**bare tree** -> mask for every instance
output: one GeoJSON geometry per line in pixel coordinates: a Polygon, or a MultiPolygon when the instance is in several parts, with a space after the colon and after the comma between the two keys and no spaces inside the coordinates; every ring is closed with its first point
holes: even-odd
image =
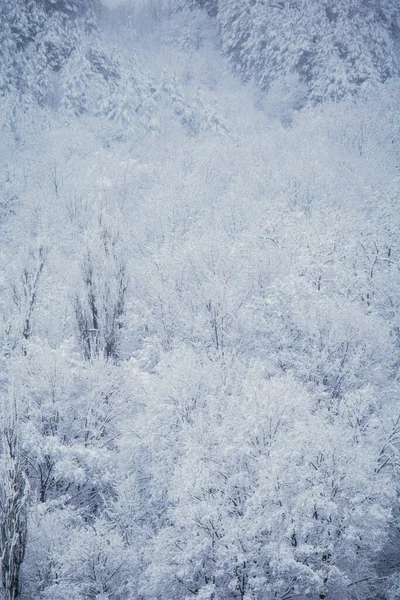
{"type": "Polygon", "coordinates": [[[45,264],[47,253],[45,246],[41,244],[29,253],[29,257],[24,266],[19,281],[12,284],[12,288],[13,300],[20,313],[22,321],[21,327],[22,341],[22,351],[26,355],[26,343],[31,336],[33,328],[33,318],[37,303],[37,298],[40,278],[45,264]]]}
{"type": "Polygon", "coordinates": [[[85,358],[89,359],[102,354],[106,359],[119,360],[119,342],[125,310],[126,294],[128,286],[127,264],[121,248],[121,241],[119,231],[113,232],[105,223],[100,223],[99,237],[90,241],[82,263],[82,273],[83,285],[81,293],[76,296],[75,305],[75,313],[80,338],[85,358]]]}

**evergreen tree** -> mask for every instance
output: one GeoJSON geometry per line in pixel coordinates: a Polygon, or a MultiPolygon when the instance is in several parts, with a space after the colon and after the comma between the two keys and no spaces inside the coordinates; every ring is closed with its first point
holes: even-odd
{"type": "Polygon", "coordinates": [[[374,85],[398,74],[399,66],[396,50],[396,37],[399,31],[400,19],[400,9],[391,2],[376,3],[357,0],[338,2],[333,6],[328,2],[297,0],[293,2],[286,2],[235,0],[220,0],[218,11],[218,18],[221,34],[222,47],[234,69],[240,72],[245,79],[254,79],[262,89],[268,90],[274,80],[296,73],[307,86],[309,99],[313,104],[328,99],[336,100],[357,93],[366,86],[374,85]]]}

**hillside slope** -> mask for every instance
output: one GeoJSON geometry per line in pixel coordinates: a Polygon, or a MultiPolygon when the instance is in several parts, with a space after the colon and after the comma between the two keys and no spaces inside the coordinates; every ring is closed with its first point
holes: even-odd
{"type": "MultiPolygon", "coordinates": [[[[279,63],[259,50],[260,69],[246,71],[250,42],[271,26],[257,19],[270,3],[149,1],[105,4],[21,0],[0,6],[1,31],[0,270],[0,322],[2,423],[0,535],[3,600],[157,600],[375,599],[395,600],[400,595],[399,534],[399,252],[400,89],[396,65],[397,3],[389,3],[373,33],[381,39],[387,33],[387,71],[358,82],[348,73],[349,91],[331,95],[321,74],[329,71],[321,32],[312,54],[303,55],[303,72],[287,39],[298,31],[290,20],[301,9],[302,23],[317,26],[321,2],[277,2],[289,25],[275,23],[279,63]],[[234,61],[226,43],[237,34],[233,8],[250,32],[234,61]]],[[[355,22],[345,3],[338,3],[337,17],[324,15],[351,31],[376,3],[367,3],[355,22]]],[[[365,31],[356,41],[374,63],[365,31]]]]}

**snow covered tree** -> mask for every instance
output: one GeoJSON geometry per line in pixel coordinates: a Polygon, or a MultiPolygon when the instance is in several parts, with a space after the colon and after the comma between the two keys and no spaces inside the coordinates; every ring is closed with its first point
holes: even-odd
{"type": "Polygon", "coordinates": [[[8,367],[9,374],[15,381],[16,390],[21,400],[21,414],[20,437],[21,463],[30,483],[31,494],[35,503],[44,505],[43,511],[52,506],[66,506],[76,508],[82,518],[90,521],[99,513],[114,484],[109,470],[111,457],[116,450],[116,440],[119,436],[118,425],[120,418],[129,412],[128,400],[130,396],[125,371],[104,360],[85,362],[78,355],[74,355],[69,346],[54,349],[38,342],[31,343],[28,355],[15,358],[8,367]]]}
{"type": "Polygon", "coordinates": [[[44,107],[52,106],[56,74],[66,65],[79,40],[84,34],[87,24],[94,21],[94,11],[96,2],[90,0],[86,2],[41,0],[17,0],[16,2],[3,4],[0,10],[0,22],[2,34],[0,40],[3,58],[0,70],[0,87],[2,91],[12,91],[19,96],[19,104],[26,109],[32,104],[44,107]]]}
{"type": "MultiPolygon", "coordinates": [[[[149,554],[148,579],[141,592],[150,597],[161,594],[184,598],[190,593],[207,597],[242,598],[303,596],[307,598],[330,597],[348,599],[374,590],[378,580],[374,562],[384,544],[395,491],[388,472],[377,469],[380,447],[377,426],[382,427],[385,417],[371,396],[347,398],[343,417],[335,424],[323,413],[314,412],[312,399],[303,387],[290,378],[259,379],[261,364],[249,369],[243,381],[229,382],[229,397],[223,395],[227,384],[210,388],[210,378],[204,385],[207,368],[198,374],[203,384],[194,397],[186,384],[174,398],[170,387],[168,401],[162,406],[153,405],[151,424],[161,436],[156,461],[162,463],[151,471],[157,488],[163,489],[168,480],[167,515],[149,554]],[[169,446],[176,450],[174,458],[166,452],[169,446]]],[[[141,436],[138,446],[154,439],[152,430],[141,436]]],[[[179,366],[173,373],[164,372],[164,378],[175,379],[179,366]]],[[[164,394],[168,393],[166,381],[160,384],[164,394]]]]}
{"type": "Polygon", "coordinates": [[[329,2],[299,0],[294,2],[255,1],[241,0],[220,0],[218,14],[223,48],[234,68],[242,74],[245,79],[254,79],[262,89],[268,90],[274,80],[296,72],[308,87],[309,100],[314,103],[329,99],[335,100],[358,93],[361,89],[385,80],[398,74],[399,68],[395,47],[395,40],[400,22],[400,10],[389,1],[385,3],[362,2],[358,0],[337,2],[333,8],[329,2]]]}
{"type": "Polygon", "coordinates": [[[89,91],[90,81],[93,76],[90,63],[81,47],[77,47],[64,67],[61,73],[61,85],[62,91],[61,102],[61,106],[67,115],[78,116],[88,112],[90,108],[89,91]]]}
{"type": "Polygon", "coordinates": [[[159,128],[157,113],[158,108],[156,98],[157,87],[154,80],[149,73],[142,71],[136,63],[136,61],[132,61],[129,65],[125,65],[123,61],[117,58],[118,70],[117,76],[111,80],[106,80],[107,84],[102,86],[97,102],[97,115],[103,115],[111,122],[116,124],[121,135],[126,135],[126,132],[137,133],[145,132],[145,134],[156,132],[159,128]]]}
{"type": "Polygon", "coordinates": [[[178,6],[180,9],[185,8],[195,8],[206,9],[210,16],[216,16],[218,9],[218,0],[178,0],[178,6]]]}
{"type": "Polygon", "coordinates": [[[10,398],[3,398],[2,407],[2,450],[0,468],[2,483],[0,490],[0,561],[2,592],[5,600],[18,600],[21,596],[21,569],[25,554],[27,539],[27,504],[29,487],[27,478],[22,467],[20,440],[20,425],[15,398],[12,394],[10,398]]]}
{"type": "Polygon", "coordinates": [[[185,128],[189,135],[196,135],[200,128],[199,120],[194,109],[186,100],[182,89],[179,84],[175,75],[170,76],[164,71],[162,80],[161,91],[167,95],[172,105],[173,110],[175,114],[179,119],[183,127],[185,128]]]}
{"type": "Polygon", "coordinates": [[[101,215],[95,235],[88,237],[82,266],[83,288],[76,296],[75,311],[79,335],[85,357],[89,359],[101,355],[108,359],[116,360],[119,356],[119,342],[124,322],[126,295],[128,283],[127,261],[119,224],[113,223],[105,215],[101,215]]]}
{"type": "Polygon", "coordinates": [[[59,549],[59,553],[55,557],[55,579],[53,585],[46,590],[46,598],[50,599],[71,600],[77,596],[91,600],[121,600],[126,599],[128,576],[133,574],[131,569],[134,565],[120,535],[112,531],[106,521],[99,521],[93,526],[79,529],[73,532],[65,546],[59,549]]]}
{"type": "Polygon", "coordinates": [[[14,350],[21,351],[26,355],[27,349],[27,343],[31,337],[33,330],[35,313],[37,308],[39,288],[40,281],[46,260],[48,250],[45,244],[39,241],[37,244],[33,244],[24,258],[22,262],[22,272],[13,274],[10,284],[12,299],[14,306],[14,310],[11,314],[6,328],[5,345],[4,349],[7,355],[14,350]]]}

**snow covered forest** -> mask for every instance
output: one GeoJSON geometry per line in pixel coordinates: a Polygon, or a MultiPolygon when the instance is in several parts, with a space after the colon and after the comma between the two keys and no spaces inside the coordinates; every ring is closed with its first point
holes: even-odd
{"type": "Polygon", "coordinates": [[[400,600],[400,0],[0,0],[0,599],[13,600],[400,600]]]}

